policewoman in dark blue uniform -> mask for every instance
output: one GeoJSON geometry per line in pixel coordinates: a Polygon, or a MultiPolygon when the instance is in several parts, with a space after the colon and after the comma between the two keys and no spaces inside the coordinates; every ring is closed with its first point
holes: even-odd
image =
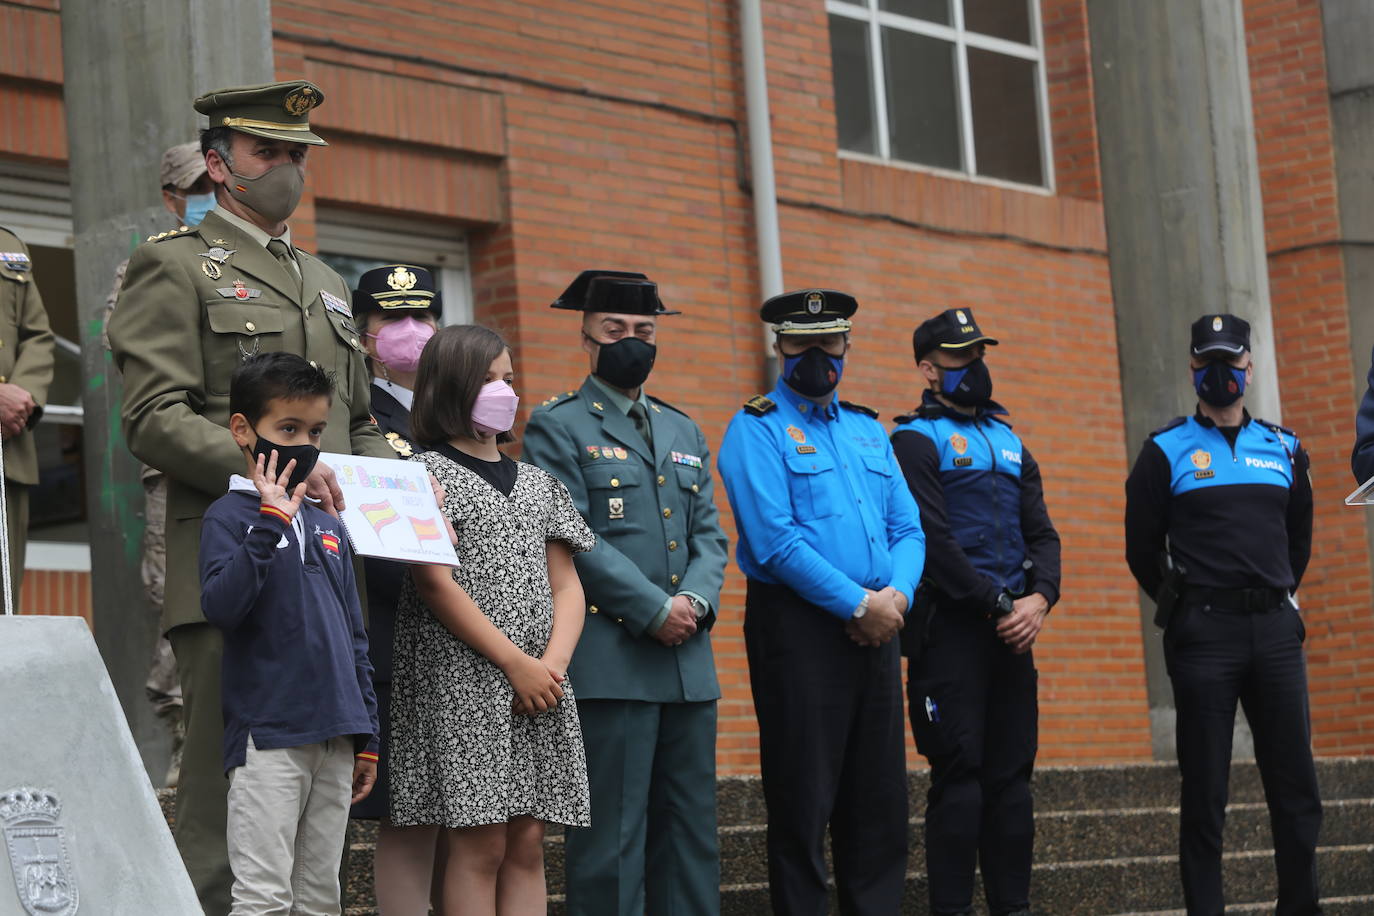
{"type": "Polygon", "coordinates": [[[744,631],[760,740],[762,780],[768,816],[767,849],[771,901],[775,913],[821,916],[829,909],[823,843],[829,825],[840,909],[845,914],[895,914],[901,909],[908,850],[904,733],[898,634],[924,564],[924,541],[917,511],[875,411],[834,398],[845,367],[854,297],[830,290],[803,290],[770,298],[760,314],[773,327],[783,377],[768,395],[752,398],[730,423],[718,459],[738,530],[737,560],[748,581],[744,631]]]}
{"type": "MultiPolygon", "coordinates": [[[[352,295],[352,311],[373,377],[370,392],[371,415],[397,458],[407,458],[421,449],[413,445],[408,421],[420,352],[437,328],[442,315],[442,301],[430,270],[415,265],[391,264],[363,272],[352,295]]],[[[379,905],[385,912],[425,912],[430,895],[436,832],[427,828],[398,828],[389,824],[389,760],[392,647],[397,599],[407,564],[364,557],[367,585],[369,653],[373,668],[381,737],[377,782],[368,798],[352,807],[350,817],[381,820],[377,841],[376,888],[379,905]]]]}
{"type": "Polygon", "coordinates": [[[1303,641],[1306,633],[1293,597],[1310,557],[1313,504],[1307,455],[1294,432],[1248,415],[1243,396],[1252,376],[1248,323],[1232,315],[1206,315],[1193,324],[1191,368],[1200,403],[1194,416],[1179,418],[1149,436],[1126,483],[1126,555],[1139,586],[1172,611],[1164,632],[1164,649],[1177,709],[1177,748],[1181,777],[1180,866],[1189,916],[1211,916],[1223,913],[1222,839],[1236,702],[1245,709],[1269,808],[1278,876],[1278,915],[1319,913],[1316,850],[1322,814],[1313,760],[1303,641]]]}
{"type": "Polygon", "coordinates": [[[891,444],[920,510],[928,560],[920,596],[903,633],[903,650],[909,656],[908,707],[917,748],[931,763],[931,780],[925,824],[926,856],[931,912],[936,915],[972,913],[974,870],[981,864],[984,889],[992,916],[1028,913],[1034,829],[1030,780],[1038,743],[1037,675],[1031,650],[1047,614],[1059,597],[1060,540],[1046,509],[1038,464],[1005,418],[1006,410],[992,400],[992,378],[984,359],[986,348],[999,342],[982,334],[970,309],[950,309],[920,324],[912,338],[917,367],[927,386],[918,410],[897,420],[891,444]]]}

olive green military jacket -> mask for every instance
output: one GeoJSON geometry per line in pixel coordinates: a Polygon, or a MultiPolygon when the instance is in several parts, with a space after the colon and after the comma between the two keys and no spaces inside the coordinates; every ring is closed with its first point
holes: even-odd
{"type": "Polygon", "coordinates": [[[556,475],[567,487],[577,507],[598,537],[594,549],[574,557],[588,603],[584,628],[569,669],[576,694],[580,699],[630,699],[651,702],[707,701],[720,698],[709,634],[722,586],[728,546],[713,499],[713,486],[706,440],[696,423],[672,406],[651,397],[649,415],[654,445],[652,453],[629,419],[588,379],[578,391],[552,398],[534,411],[524,433],[522,458],[556,475]],[[689,591],[707,600],[713,610],[681,647],[665,647],[646,631],[669,597],[689,591]]]}
{"type": "Polygon", "coordinates": [[[34,486],[39,480],[37,455],[32,427],[41,415],[54,372],[54,340],[39,291],[34,281],[27,246],[9,231],[0,227],[0,383],[12,383],[26,390],[38,406],[30,418],[29,429],[13,439],[3,441],[4,475],[7,481],[34,486]]]}
{"type": "Polygon", "coordinates": [[[167,475],[167,561],[163,629],[202,621],[198,565],[201,518],[208,505],[226,492],[230,475],[245,472],[245,459],[228,431],[230,375],[246,356],[269,351],[294,352],[335,374],[336,389],[321,447],[325,451],[395,458],[370,418],[369,376],[349,306],[350,292],[343,280],[323,262],[296,248],[301,274],[300,282],[261,245],[212,211],[196,229],[159,234],[134,250],[108,329],[109,342],[124,380],[123,427],[129,448],[139,460],[167,475]]]}

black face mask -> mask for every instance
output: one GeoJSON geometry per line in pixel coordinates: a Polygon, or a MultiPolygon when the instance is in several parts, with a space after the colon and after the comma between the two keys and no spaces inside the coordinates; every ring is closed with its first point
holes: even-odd
{"type": "Polygon", "coordinates": [[[822,397],[836,388],[843,373],[844,362],[842,357],[831,356],[819,347],[812,346],[799,355],[784,357],[783,373],[784,381],[796,392],[807,397],[822,397]]]}
{"type": "Polygon", "coordinates": [[[957,405],[971,407],[984,405],[990,400],[993,388],[989,370],[983,358],[979,358],[959,369],[941,369],[941,382],[940,393],[951,402],[957,405]]]}
{"type": "Polygon", "coordinates": [[[1244,369],[1237,369],[1224,362],[1211,361],[1203,368],[1193,370],[1194,384],[1199,397],[1204,402],[1216,407],[1227,407],[1234,403],[1244,394],[1246,380],[1244,369]]]}
{"type": "Polygon", "coordinates": [[[291,460],[295,460],[296,464],[292,471],[287,488],[288,495],[294,495],[295,487],[305,481],[313,470],[320,455],[320,450],[314,445],[281,446],[274,443],[259,434],[253,452],[255,460],[259,455],[263,457],[264,474],[267,470],[273,449],[277,452],[276,473],[279,476],[291,460]]]}
{"type": "Polygon", "coordinates": [[[626,337],[611,343],[602,343],[588,337],[598,344],[599,350],[594,374],[616,388],[628,391],[640,388],[651,373],[656,357],[656,346],[634,337],[626,337]]]}

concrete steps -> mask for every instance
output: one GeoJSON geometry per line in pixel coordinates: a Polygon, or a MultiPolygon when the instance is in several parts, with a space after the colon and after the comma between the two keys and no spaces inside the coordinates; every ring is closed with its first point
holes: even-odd
{"type": "MultiPolygon", "coordinates": [[[[1178,777],[1173,764],[1038,769],[1035,779],[1037,821],[1033,898],[1037,913],[1071,916],[1163,916],[1183,913],[1176,854],[1178,777]]],[[[1374,914],[1374,757],[1370,758],[1325,758],[1317,761],[1325,810],[1319,865],[1327,915],[1374,914]]],[[[721,779],[717,792],[722,864],[722,912],[730,916],[755,916],[769,912],[765,846],[765,818],[760,782],[755,776],[721,779]]],[[[1257,771],[1252,761],[1233,766],[1225,843],[1224,871],[1231,913],[1272,913],[1275,886],[1268,816],[1257,771]]],[[[374,916],[371,863],[376,827],[357,821],[350,827],[348,915],[374,916]]],[[[927,915],[922,817],[911,818],[911,856],[903,914],[927,915]]],[[[564,861],[562,832],[555,827],[545,843],[551,914],[563,912],[564,861]]],[[[913,772],[910,779],[912,814],[921,815],[929,780],[924,772],[913,772]]]]}

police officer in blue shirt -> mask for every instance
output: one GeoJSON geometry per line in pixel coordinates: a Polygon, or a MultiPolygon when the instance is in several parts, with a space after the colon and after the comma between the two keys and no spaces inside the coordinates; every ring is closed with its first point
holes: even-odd
{"type": "Polygon", "coordinates": [[[744,632],[760,737],[761,771],[768,818],[767,845],[771,902],[776,913],[821,916],[829,909],[823,842],[829,825],[840,907],[843,914],[894,914],[901,910],[908,850],[906,783],[899,644],[896,639],[924,564],[924,541],[917,510],[874,410],[834,398],[845,365],[855,298],[837,291],[814,289],[781,294],[764,303],[760,316],[773,327],[783,377],[770,394],[752,398],[730,422],[718,459],[738,531],[737,561],[748,580],[744,632]]]}
{"type": "Polygon", "coordinates": [[[909,657],[908,707],[917,748],[931,763],[931,785],[925,823],[928,885],[932,915],[971,913],[975,865],[980,865],[989,909],[992,915],[1028,914],[1034,828],[1030,779],[1037,747],[1037,674],[1030,649],[1060,592],[1060,540],[1046,509],[1038,464],[1006,420],[1006,411],[991,399],[993,381],[984,358],[986,348],[999,342],[982,333],[970,309],[950,309],[922,323],[912,335],[916,365],[927,386],[917,411],[897,419],[892,446],[920,510],[928,557],[923,587],[903,635],[903,649],[909,657]]]}
{"type": "Polygon", "coordinates": [[[1165,623],[1164,650],[1177,710],[1177,749],[1181,779],[1180,867],[1189,916],[1222,914],[1222,838],[1236,704],[1243,706],[1253,734],[1255,753],[1269,806],[1278,878],[1277,915],[1319,913],[1316,850],[1322,812],[1312,755],[1302,624],[1293,596],[1310,558],[1313,506],[1307,454],[1292,431],[1249,416],[1243,396],[1253,374],[1247,322],[1232,315],[1206,315],[1192,325],[1191,370],[1200,403],[1194,416],[1178,418],[1149,436],[1126,483],[1126,557],[1136,580],[1170,615],[1165,623]]]}

